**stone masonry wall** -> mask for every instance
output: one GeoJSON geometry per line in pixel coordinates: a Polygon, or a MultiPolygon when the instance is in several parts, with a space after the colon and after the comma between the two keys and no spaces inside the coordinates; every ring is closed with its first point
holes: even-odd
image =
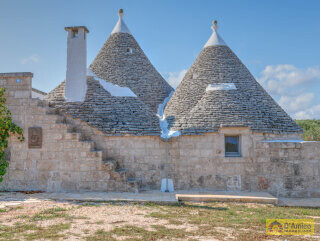
{"type": "Polygon", "coordinates": [[[320,144],[315,142],[301,143],[279,142],[261,142],[264,138],[271,139],[277,139],[280,137],[274,136],[252,135],[249,130],[243,130],[241,134],[242,153],[242,157],[224,157],[224,134],[237,133],[237,130],[228,129],[220,130],[219,133],[196,137],[188,137],[184,136],[177,140],[173,141],[170,150],[172,158],[170,163],[171,177],[173,177],[176,188],[195,188],[228,190],[241,191],[247,190],[254,191],[266,191],[277,196],[285,196],[302,197],[309,196],[316,197],[320,196],[320,154],[319,150],[320,144]]]}
{"type": "Polygon", "coordinates": [[[28,73],[14,73],[12,74],[0,74],[0,87],[6,87],[7,106],[11,111],[14,122],[24,129],[25,142],[21,143],[14,137],[10,138],[9,147],[6,151],[9,167],[3,183],[0,183],[0,190],[32,190],[55,191],[136,191],[135,186],[127,182],[126,178],[121,171],[117,171],[115,163],[102,158],[102,151],[96,150],[93,142],[89,140],[82,140],[80,133],[75,132],[65,123],[61,122],[61,116],[54,114],[50,108],[44,102],[31,98],[31,82],[32,74],[28,73]],[[43,135],[42,148],[29,148],[28,138],[29,132],[29,127],[41,127],[43,135]]]}
{"type": "MultiPolygon", "coordinates": [[[[176,189],[230,190],[239,191],[243,190],[266,191],[278,196],[320,196],[320,154],[320,143],[314,142],[293,143],[287,142],[261,142],[265,140],[279,140],[302,139],[301,134],[281,135],[253,133],[247,128],[220,128],[219,132],[196,136],[181,136],[170,140],[168,144],[169,154],[169,178],[172,178],[176,189]],[[224,150],[224,135],[241,135],[241,157],[225,157],[224,150]]],[[[160,189],[161,179],[166,177],[166,170],[165,161],[166,157],[165,144],[159,137],[111,137],[87,127],[84,131],[89,136],[93,136],[93,140],[97,143],[99,149],[103,150],[105,157],[117,160],[128,169],[132,176],[142,179],[142,189],[160,189]]]]}
{"type": "MultiPolygon", "coordinates": [[[[44,102],[31,98],[31,74],[0,75],[0,87],[5,86],[7,90],[8,106],[12,112],[14,121],[23,128],[26,139],[25,143],[20,143],[15,137],[11,138],[7,154],[10,165],[4,181],[0,186],[0,190],[32,190],[55,191],[130,191],[160,189],[161,179],[166,177],[166,143],[156,136],[106,136],[100,131],[78,120],[57,112],[51,108],[44,102]],[[30,149],[28,145],[28,127],[42,127],[43,135],[43,141],[42,148],[30,149]],[[20,83],[16,82],[17,78],[21,79],[20,83]]],[[[286,139],[301,139],[301,135],[293,135],[283,136],[259,133],[253,133],[247,128],[220,128],[218,132],[203,135],[183,136],[171,139],[168,144],[169,156],[169,178],[173,178],[175,189],[231,190],[238,191],[243,190],[266,191],[279,196],[301,196],[320,197],[320,143],[316,142],[293,143],[287,142],[262,142],[263,140],[286,139]],[[241,157],[224,157],[224,135],[241,135],[241,157]]]]}

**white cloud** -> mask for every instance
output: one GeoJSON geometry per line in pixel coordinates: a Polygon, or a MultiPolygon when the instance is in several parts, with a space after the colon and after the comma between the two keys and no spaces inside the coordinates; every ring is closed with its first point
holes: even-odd
{"type": "Polygon", "coordinates": [[[180,83],[187,72],[187,71],[188,70],[184,69],[179,72],[169,72],[168,83],[174,88],[176,88],[180,83]]]}
{"type": "Polygon", "coordinates": [[[34,54],[35,55],[32,55],[28,57],[21,60],[21,62],[23,65],[29,63],[37,63],[39,62],[39,58],[38,55],[34,54]]]}
{"type": "Polygon", "coordinates": [[[320,119],[320,105],[314,105],[307,109],[296,112],[293,117],[296,119],[320,119]]]}
{"type": "Polygon", "coordinates": [[[320,89],[320,67],[310,67],[305,69],[301,69],[294,66],[285,64],[286,65],[272,65],[266,66],[258,80],[263,86],[272,96],[293,118],[300,119],[307,119],[320,118],[320,105],[318,104],[320,100],[318,93],[320,89]]]}
{"type": "Polygon", "coordinates": [[[303,109],[308,107],[314,98],[314,93],[304,93],[297,96],[281,96],[279,100],[279,104],[288,111],[291,112],[295,112],[303,109]]]}
{"type": "Polygon", "coordinates": [[[304,85],[309,84],[315,81],[320,81],[320,69],[317,67],[310,67],[306,69],[300,69],[292,65],[268,65],[262,72],[262,76],[258,80],[268,91],[275,94],[282,95],[286,93],[288,88],[294,87],[300,85],[304,85]]]}

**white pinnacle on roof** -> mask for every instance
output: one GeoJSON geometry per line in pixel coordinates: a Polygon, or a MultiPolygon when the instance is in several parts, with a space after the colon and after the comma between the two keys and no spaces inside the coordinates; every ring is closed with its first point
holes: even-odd
{"type": "Polygon", "coordinates": [[[213,26],[210,28],[214,31],[213,32],[211,36],[205,45],[204,48],[206,47],[213,46],[221,46],[226,45],[226,44],[222,38],[220,36],[217,31],[218,29],[217,19],[213,21],[213,26]]]}
{"type": "Polygon", "coordinates": [[[128,28],[125,23],[123,19],[124,12],[123,9],[120,9],[118,13],[119,17],[119,19],[114,28],[112,32],[111,33],[111,34],[116,33],[126,33],[131,34],[130,30],[128,28]]]}

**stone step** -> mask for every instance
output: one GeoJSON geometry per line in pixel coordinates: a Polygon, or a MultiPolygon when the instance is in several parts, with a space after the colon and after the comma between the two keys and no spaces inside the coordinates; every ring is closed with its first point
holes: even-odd
{"type": "Polygon", "coordinates": [[[120,165],[119,164],[117,160],[111,159],[105,159],[102,161],[106,164],[110,164],[110,163],[116,166],[120,165]]]}
{"type": "Polygon", "coordinates": [[[126,188],[125,192],[134,193],[139,193],[140,192],[139,188],[129,186],[129,187],[126,188]]]}
{"type": "Polygon", "coordinates": [[[75,146],[76,147],[77,147],[83,150],[89,150],[91,152],[93,150],[95,150],[95,143],[93,142],[89,142],[81,141],[77,140],[77,142],[75,146]]]}
{"type": "Polygon", "coordinates": [[[141,186],[139,189],[139,192],[146,192],[153,191],[153,189],[149,187],[145,186],[141,186]]]}
{"type": "Polygon", "coordinates": [[[60,111],[49,103],[45,102],[34,102],[38,105],[43,107],[44,113],[49,116],[56,117],[53,120],[54,124],[59,125],[61,129],[64,129],[65,133],[63,133],[64,141],[67,141],[66,144],[74,145],[80,151],[82,156],[87,159],[97,161],[100,165],[104,165],[103,170],[107,169],[107,172],[109,169],[112,178],[117,186],[118,184],[117,190],[121,190],[127,192],[131,192],[138,193],[140,188],[142,185],[142,179],[133,177],[130,176],[127,168],[121,168],[119,161],[112,159],[103,159],[103,150],[97,149],[96,144],[92,139],[90,132],[86,133],[86,132],[80,121],[71,117],[60,111]]]}
{"type": "Polygon", "coordinates": [[[47,101],[43,100],[37,100],[37,106],[44,107],[49,107],[49,103],[47,101]]]}
{"type": "Polygon", "coordinates": [[[91,137],[88,136],[83,134],[82,132],[79,138],[79,141],[82,142],[88,142],[96,144],[95,143],[91,138],[91,137]]]}
{"type": "Polygon", "coordinates": [[[94,153],[100,153],[101,152],[102,154],[103,150],[93,148],[89,150],[94,153]]]}
{"type": "Polygon", "coordinates": [[[114,170],[116,171],[114,172],[117,172],[121,174],[124,174],[128,172],[128,169],[126,168],[118,168],[114,170]]]}
{"type": "Polygon", "coordinates": [[[67,132],[70,133],[81,133],[81,130],[76,126],[68,126],[67,132]]]}
{"type": "Polygon", "coordinates": [[[90,149],[90,153],[92,154],[92,157],[98,157],[102,159],[103,151],[98,149],[90,149]]]}
{"type": "Polygon", "coordinates": [[[108,170],[114,170],[119,168],[119,164],[116,160],[110,159],[105,159],[103,160],[104,166],[105,164],[108,168],[108,170]]]}
{"type": "Polygon", "coordinates": [[[29,105],[32,106],[44,106],[44,103],[41,103],[42,101],[38,99],[31,99],[33,98],[29,99],[29,105]]]}
{"type": "Polygon", "coordinates": [[[127,191],[132,192],[139,193],[142,185],[142,178],[127,178],[126,180],[127,184],[128,182],[127,191]]]}
{"type": "Polygon", "coordinates": [[[67,140],[79,140],[80,136],[80,134],[78,133],[70,133],[68,132],[64,134],[64,139],[67,140]]]}
{"type": "MultiPolygon", "coordinates": [[[[94,145],[93,146],[94,148],[95,142],[93,140],[83,139],[82,140],[81,135],[78,140],[79,142],[86,143],[94,145]]],[[[77,134],[79,134],[78,132],[77,134]]]]}
{"type": "Polygon", "coordinates": [[[142,182],[142,178],[127,178],[126,180],[129,184],[133,184],[140,183],[142,182]]]}
{"type": "Polygon", "coordinates": [[[66,124],[64,125],[68,124],[68,122],[66,118],[62,116],[59,116],[58,120],[57,118],[57,123],[62,124],[66,124]]]}
{"type": "Polygon", "coordinates": [[[121,181],[123,182],[127,181],[126,180],[128,169],[126,168],[117,168],[113,171],[115,172],[115,177],[120,178],[121,181]]]}
{"type": "Polygon", "coordinates": [[[273,204],[277,204],[279,199],[273,196],[268,193],[262,193],[264,192],[257,193],[253,192],[251,193],[246,193],[240,194],[242,193],[234,194],[181,194],[176,194],[176,199],[179,201],[183,201],[204,202],[235,202],[254,203],[273,204]]]}
{"type": "Polygon", "coordinates": [[[59,111],[57,109],[48,107],[46,109],[46,114],[49,115],[60,115],[59,111]]]}

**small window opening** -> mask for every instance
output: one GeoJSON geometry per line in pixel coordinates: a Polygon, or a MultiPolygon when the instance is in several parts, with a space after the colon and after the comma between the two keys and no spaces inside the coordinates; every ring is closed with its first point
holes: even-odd
{"type": "Polygon", "coordinates": [[[78,30],[72,30],[72,38],[74,38],[78,37],[78,30]]]}
{"type": "Polygon", "coordinates": [[[16,83],[21,83],[23,81],[20,79],[16,79],[16,83]]]}
{"type": "Polygon", "coordinates": [[[241,156],[240,145],[240,137],[238,136],[225,136],[225,156],[228,157],[237,157],[241,156]]]}
{"type": "Polygon", "coordinates": [[[127,48],[127,53],[133,54],[131,53],[133,52],[132,48],[127,48]]]}

